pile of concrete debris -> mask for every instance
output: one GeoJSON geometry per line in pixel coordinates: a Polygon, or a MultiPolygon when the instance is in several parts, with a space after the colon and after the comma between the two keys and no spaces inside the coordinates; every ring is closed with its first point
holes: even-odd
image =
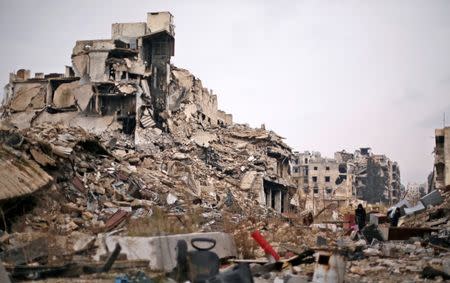
{"type": "MultiPolygon", "coordinates": [[[[271,132],[240,125],[224,128],[201,129],[201,124],[191,124],[192,136],[188,137],[160,132],[151,149],[136,149],[133,138],[116,129],[114,124],[100,136],[88,133],[81,129],[58,124],[44,123],[20,130],[3,121],[1,129],[2,171],[2,200],[6,221],[2,238],[3,258],[9,268],[40,262],[48,270],[62,269],[60,261],[72,264],[76,253],[92,250],[103,245],[94,242],[110,239],[109,233],[118,235],[117,240],[128,236],[157,236],[176,233],[227,231],[243,238],[244,230],[234,229],[245,223],[249,229],[257,225],[247,225],[249,217],[260,224],[280,215],[276,210],[258,201],[266,179],[277,182],[277,158],[270,157],[267,150],[281,154],[288,149],[279,136],[271,132]],[[36,248],[36,255],[24,255],[21,251],[36,248]],[[50,246],[58,246],[50,250],[58,253],[47,252],[50,246]]],[[[239,246],[237,251],[232,239],[219,233],[219,237],[226,237],[232,243],[224,255],[234,257],[245,252],[245,246],[239,246]]],[[[147,259],[147,267],[157,271],[163,267],[160,262],[150,260],[156,255],[149,252],[140,260],[147,259]]],[[[85,255],[83,262],[94,259],[99,260],[102,253],[106,254],[108,250],[98,248],[97,254],[85,255]]],[[[43,271],[27,270],[23,266],[17,277],[37,273],[41,276],[49,275],[43,271]]],[[[179,121],[176,114],[172,120],[179,121]]],[[[129,245],[121,244],[124,249],[129,245]]],[[[295,235],[295,241],[301,236],[295,235]]]]}
{"type": "MultiPolygon", "coordinates": [[[[82,273],[86,281],[95,278],[111,279],[126,274],[130,277],[137,271],[146,276],[177,278],[177,253],[180,240],[189,242],[189,251],[195,248],[189,241],[206,238],[218,244],[211,250],[223,261],[233,262],[240,274],[246,270],[242,262],[251,263],[249,271],[253,280],[264,282],[304,282],[328,273],[325,265],[349,282],[398,282],[408,279],[412,282],[419,282],[428,278],[447,278],[450,251],[449,194],[440,195],[437,190],[420,199],[415,206],[403,201],[395,206],[402,209],[401,227],[386,227],[386,213],[379,211],[369,211],[370,225],[363,230],[361,237],[350,232],[352,224],[345,221],[324,221],[320,223],[305,223],[290,203],[287,211],[276,211],[283,208],[273,197],[269,204],[258,200],[272,195],[267,189],[275,183],[282,183],[279,158],[288,148],[275,133],[261,129],[252,129],[244,125],[235,125],[224,128],[204,128],[200,123],[184,123],[191,135],[160,132],[150,150],[136,148],[132,137],[121,132],[114,124],[100,136],[86,132],[82,129],[47,123],[20,130],[4,122],[0,131],[2,165],[1,172],[2,197],[6,226],[0,239],[2,247],[2,261],[15,278],[69,277],[82,273]],[[260,231],[276,253],[272,258],[278,259],[274,265],[264,258],[268,248],[260,249],[254,240],[254,231],[260,231]],[[316,252],[316,260],[310,256],[316,252]],[[105,264],[99,263],[109,257],[105,264]]],[[[171,116],[175,124],[182,124],[179,112],[171,116]]]]}

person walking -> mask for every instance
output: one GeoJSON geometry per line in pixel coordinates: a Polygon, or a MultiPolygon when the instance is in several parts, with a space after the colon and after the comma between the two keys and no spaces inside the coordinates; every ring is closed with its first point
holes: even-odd
{"type": "Polygon", "coordinates": [[[397,227],[398,225],[399,219],[401,216],[401,212],[399,207],[398,206],[395,210],[395,212],[391,220],[391,226],[393,227],[397,227]]]}
{"type": "Polygon", "coordinates": [[[362,205],[363,204],[358,204],[358,206],[356,210],[355,211],[355,221],[358,226],[359,231],[360,231],[365,227],[366,223],[366,212],[362,205]]]}

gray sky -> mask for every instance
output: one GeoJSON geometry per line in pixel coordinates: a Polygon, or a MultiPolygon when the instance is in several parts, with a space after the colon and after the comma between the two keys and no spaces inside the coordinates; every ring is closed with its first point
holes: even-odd
{"type": "Polygon", "coordinates": [[[204,86],[213,89],[219,98],[219,107],[233,114],[235,121],[257,126],[262,124],[287,138],[287,143],[297,150],[315,150],[332,157],[334,151],[345,149],[350,151],[363,146],[371,146],[375,153],[383,153],[400,163],[403,184],[409,181],[424,182],[433,165],[434,128],[442,127],[443,112],[450,116],[450,1],[312,1],[118,1],[114,0],[38,1],[1,0],[0,5],[0,33],[2,40],[0,48],[0,82],[3,86],[8,81],[8,72],[27,67],[33,72],[64,72],[64,65],[70,65],[70,54],[76,40],[110,38],[111,23],[145,21],[147,11],[169,10],[175,16],[176,34],[176,49],[173,61],[177,66],[188,69],[203,81],[204,86]]]}

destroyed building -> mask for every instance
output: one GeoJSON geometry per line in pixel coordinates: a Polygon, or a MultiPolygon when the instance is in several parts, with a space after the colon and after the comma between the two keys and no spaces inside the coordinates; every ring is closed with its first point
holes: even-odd
{"type": "Polygon", "coordinates": [[[444,128],[435,130],[435,143],[434,154],[435,158],[434,162],[433,175],[432,185],[435,189],[446,190],[450,189],[450,127],[446,127],[444,128]]]}
{"type": "Polygon", "coordinates": [[[326,158],[321,156],[319,152],[308,152],[300,153],[296,152],[292,165],[292,173],[300,193],[305,202],[306,209],[315,211],[323,207],[332,202],[337,203],[341,206],[349,205],[350,201],[358,199],[372,203],[380,202],[391,203],[395,202],[399,199],[401,192],[400,174],[398,164],[392,161],[384,155],[375,155],[371,153],[369,148],[361,148],[353,153],[349,153],[345,151],[336,152],[334,158],[326,158]]]}
{"type": "Polygon", "coordinates": [[[296,182],[298,188],[301,193],[301,198],[305,203],[305,209],[315,211],[321,209],[332,202],[337,203],[339,207],[348,206],[351,200],[354,199],[353,186],[353,169],[351,164],[337,153],[335,159],[322,157],[319,152],[310,152],[306,151],[302,153],[295,152],[292,164],[292,172],[293,178],[296,182]]]}
{"type": "MultiPolygon", "coordinates": [[[[118,130],[132,139],[123,150],[113,150],[113,154],[125,155],[131,149],[158,152],[167,148],[168,139],[180,144],[195,143],[200,149],[199,156],[207,164],[221,170],[229,170],[222,160],[218,160],[216,144],[224,144],[223,139],[228,136],[231,143],[248,144],[259,156],[252,155],[240,165],[240,172],[229,172],[240,181],[231,183],[245,190],[259,203],[281,213],[296,209],[296,188],[291,182],[289,164],[292,150],[274,133],[263,130],[233,129],[232,115],[218,109],[217,95],[203,86],[202,82],[187,70],[176,67],[169,62],[175,53],[175,45],[173,17],[169,12],[147,13],[147,22],[111,24],[111,39],[83,40],[76,41],[71,57],[73,66],[66,66],[65,74],[47,74],[37,73],[32,78],[29,70],[22,69],[10,75],[9,83],[5,86],[6,96],[3,102],[3,120],[21,130],[56,122],[67,127],[79,127],[90,133],[104,135],[118,130]],[[257,165],[246,169],[246,163],[257,165]],[[166,145],[158,145],[157,141],[164,141],[166,145]]],[[[194,176],[189,176],[194,191],[199,191],[204,184],[194,181],[194,176]]]]}
{"type": "Polygon", "coordinates": [[[392,204],[400,200],[403,189],[400,179],[400,169],[397,162],[391,160],[384,155],[372,153],[370,148],[361,148],[355,151],[354,159],[355,169],[355,180],[356,194],[357,198],[364,200],[370,203],[374,203],[378,202],[392,204]]]}
{"type": "Polygon", "coordinates": [[[205,126],[228,126],[232,124],[232,116],[218,109],[217,96],[202,86],[201,81],[185,70],[177,68],[170,64],[170,59],[174,54],[175,46],[173,17],[169,12],[147,13],[147,22],[133,23],[112,23],[112,39],[84,40],[77,41],[73,49],[72,56],[73,67],[66,67],[66,74],[48,74],[36,73],[34,77],[30,77],[30,71],[22,69],[11,75],[9,83],[5,88],[5,104],[9,114],[22,119],[11,119],[20,129],[35,123],[50,121],[58,121],[89,130],[101,132],[113,121],[121,121],[123,132],[128,134],[135,133],[136,145],[145,144],[145,139],[142,135],[142,129],[155,127],[170,132],[170,116],[172,112],[183,111],[187,120],[198,120],[205,126]]]}

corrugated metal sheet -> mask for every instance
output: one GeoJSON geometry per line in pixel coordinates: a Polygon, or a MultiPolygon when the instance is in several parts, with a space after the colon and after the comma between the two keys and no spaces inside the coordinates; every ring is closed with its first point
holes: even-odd
{"type": "Polygon", "coordinates": [[[11,152],[0,146],[0,200],[3,200],[26,195],[34,192],[48,185],[53,181],[52,177],[42,170],[36,162],[18,157],[11,152]]]}
{"type": "Polygon", "coordinates": [[[151,127],[152,127],[156,124],[152,118],[153,117],[144,115],[140,120],[141,123],[144,128],[151,127]]]}

